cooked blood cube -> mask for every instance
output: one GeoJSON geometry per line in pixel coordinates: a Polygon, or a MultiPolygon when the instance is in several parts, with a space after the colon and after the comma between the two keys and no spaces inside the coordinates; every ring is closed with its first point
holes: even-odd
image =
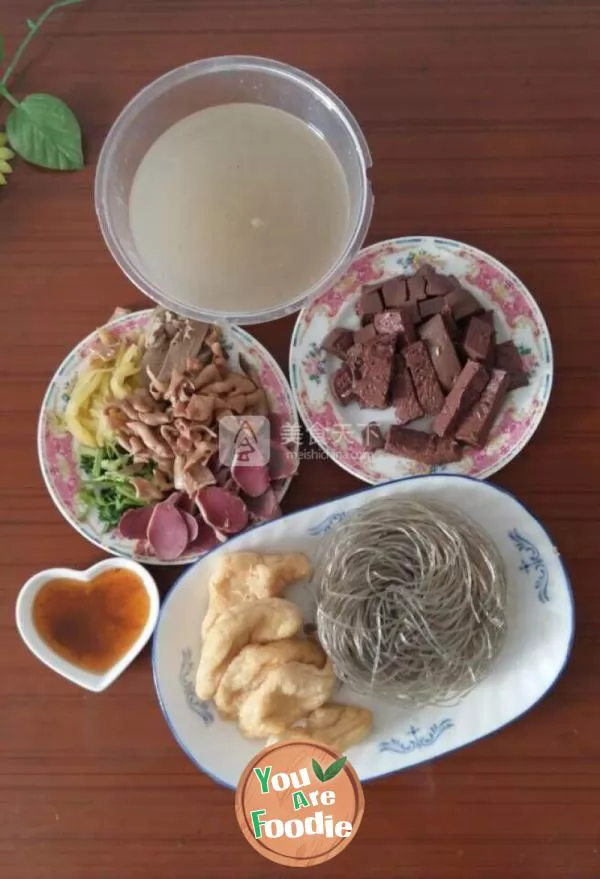
{"type": "Polygon", "coordinates": [[[385,308],[397,308],[405,304],[408,299],[408,292],[405,278],[401,276],[391,279],[384,283],[381,289],[385,308]]]}
{"type": "Polygon", "coordinates": [[[383,335],[397,335],[400,346],[416,341],[416,332],[411,312],[407,307],[391,311],[385,311],[375,316],[374,321],[374,325],[377,332],[383,335]]]}
{"type": "Polygon", "coordinates": [[[450,391],[457,379],[461,371],[461,365],[442,316],[438,314],[429,320],[419,329],[420,338],[425,341],[440,384],[446,392],[450,391]]]}
{"type": "Polygon", "coordinates": [[[459,321],[467,317],[480,313],[483,309],[477,299],[468,291],[463,288],[454,288],[444,296],[445,302],[450,306],[455,321],[459,321]]]}
{"type": "Polygon", "coordinates": [[[447,397],[441,411],[433,422],[433,432],[440,436],[452,434],[462,419],[481,395],[489,377],[488,373],[483,365],[474,361],[468,361],[447,397]]]}
{"type": "Polygon", "coordinates": [[[426,346],[422,341],[418,341],[404,349],[403,354],[412,378],[417,398],[425,414],[435,415],[441,410],[444,404],[444,397],[426,346]]]}
{"type": "Polygon", "coordinates": [[[345,359],[348,350],[354,342],[354,335],[351,330],[341,327],[335,327],[330,331],[322,342],[321,347],[326,351],[341,359],[345,359]]]}
{"type": "Polygon", "coordinates": [[[364,429],[362,435],[363,445],[366,451],[372,452],[384,448],[384,440],[380,426],[375,422],[370,422],[364,429]]]}
{"type": "Polygon", "coordinates": [[[410,300],[419,301],[425,299],[426,295],[426,278],[422,271],[420,271],[407,279],[408,296],[410,300]]]}
{"type": "Polygon", "coordinates": [[[352,374],[354,391],[359,400],[361,406],[367,408],[385,408],[391,378],[396,342],[396,336],[378,336],[367,344],[353,346],[348,353],[348,361],[352,374]]]}
{"type": "Polygon", "coordinates": [[[361,344],[367,342],[376,337],[377,331],[373,323],[370,323],[353,333],[354,343],[361,344]]]}
{"type": "Polygon", "coordinates": [[[391,403],[394,407],[395,414],[398,424],[402,425],[410,422],[423,416],[424,413],[417,399],[410,374],[402,359],[392,380],[390,391],[391,403]]]}
{"type": "Polygon", "coordinates": [[[508,390],[514,389],[528,385],[528,377],[519,352],[515,344],[511,340],[503,343],[496,345],[494,364],[495,368],[508,372],[509,376],[509,385],[508,390]]]}
{"type": "Polygon", "coordinates": [[[427,297],[432,297],[443,296],[452,290],[455,285],[455,279],[444,275],[437,272],[433,266],[426,264],[420,268],[419,273],[426,281],[426,293],[427,297]]]}
{"type": "Polygon", "coordinates": [[[363,316],[375,314],[381,312],[383,309],[383,304],[379,289],[371,289],[367,288],[362,290],[358,305],[358,310],[360,315],[363,316]]]}
{"type": "Polygon", "coordinates": [[[451,439],[445,439],[410,428],[392,424],[388,432],[384,451],[429,465],[441,464],[455,462],[462,458],[462,449],[460,444],[451,439]]]}
{"type": "Polygon", "coordinates": [[[445,306],[445,301],[443,297],[434,297],[432,298],[426,298],[418,303],[419,313],[422,320],[426,320],[436,314],[441,313],[445,306]]]}
{"type": "Polygon", "coordinates": [[[347,364],[345,364],[335,371],[331,377],[330,384],[331,393],[334,398],[340,405],[345,406],[356,399],[353,388],[353,383],[351,371],[347,364]]]}
{"type": "Polygon", "coordinates": [[[494,422],[500,410],[509,389],[510,377],[506,371],[494,369],[489,382],[480,397],[456,431],[456,437],[467,444],[477,447],[483,446],[487,440],[494,422]]]}
{"type": "Polygon", "coordinates": [[[486,320],[479,317],[472,317],[469,322],[467,332],[463,344],[463,349],[468,358],[481,362],[485,362],[488,358],[493,347],[494,333],[494,327],[486,320]]]}

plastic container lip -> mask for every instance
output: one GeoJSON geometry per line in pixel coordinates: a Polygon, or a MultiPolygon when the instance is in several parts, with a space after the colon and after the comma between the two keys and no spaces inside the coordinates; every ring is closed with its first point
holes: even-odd
{"type": "Polygon", "coordinates": [[[319,80],[299,69],[278,61],[255,56],[222,56],[191,62],[170,71],[150,83],[134,96],[123,109],[110,129],[100,152],[96,173],[94,195],[96,212],[101,232],[109,251],[128,279],[146,295],[161,305],[191,319],[246,324],[253,324],[277,319],[300,309],[303,304],[330,287],[341,277],[362,245],[371,221],[373,209],[373,197],[368,173],[372,160],[366,139],[356,119],[340,98],[319,80]],[[360,164],[361,178],[358,208],[354,225],[349,231],[346,244],[335,265],[311,287],[290,301],[277,306],[264,309],[232,312],[193,308],[166,294],[135,267],[115,232],[108,209],[111,167],[121,139],[137,116],[154,100],[167,92],[174,86],[207,74],[246,70],[259,71],[282,78],[308,90],[342,123],[351,140],[360,164]]]}

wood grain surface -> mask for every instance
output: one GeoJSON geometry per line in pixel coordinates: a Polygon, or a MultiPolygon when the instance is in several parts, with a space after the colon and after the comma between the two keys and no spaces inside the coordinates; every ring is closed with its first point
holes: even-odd
{"type": "MultiPolygon", "coordinates": [[[[66,99],[82,121],[88,165],[77,174],[44,173],[16,161],[9,185],[0,190],[1,505],[0,514],[0,875],[12,879],[176,879],[282,876],[290,871],[265,861],[245,842],[234,818],[234,796],[194,769],[172,738],[155,699],[148,650],[105,695],[86,694],[43,668],[21,644],[14,626],[14,604],[20,586],[35,570],[52,565],[87,566],[102,556],[64,523],[44,489],[36,461],[35,430],[39,404],[51,374],[68,350],[120,305],[147,305],[113,263],[98,233],[93,206],[93,176],[103,136],[123,106],[145,83],[174,66],[205,56],[239,53],[271,56],[299,66],[322,79],[349,104],[366,132],[374,158],[375,213],[368,241],[423,232],[461,239],[490,252],[512,268],[534,292],[549,322],[556,358],[556,382],[549,410],[534,440],[494,481],[514,492],[547,524],[570,569],[577,606],[577,635],[570,665],[550,695],[521,721],[464,750],[366,786],[366,814],[358,837],[339,858],[312,871],[314,877],[428,879],[596,879],[600,874],[600,589],[597,578],[600,561],[600,379],[600,3],[592,0],[94,0],[58,16],[34,42],[13,84],[16,95],[45,90],[66,99]]],[[[329,461],[306,461],[285,503],[288,511],[351,491],[357,483],[329,461]]],[[[10,54],[25,29],[24,18],[41,12],[42,0],[0,0],[0,25],[10,54]]],[[[284,365],[293,320],[261,325],[255,332],[284,365]]],[[[160,576],[165,591],[175,574],[160,576]]]]}

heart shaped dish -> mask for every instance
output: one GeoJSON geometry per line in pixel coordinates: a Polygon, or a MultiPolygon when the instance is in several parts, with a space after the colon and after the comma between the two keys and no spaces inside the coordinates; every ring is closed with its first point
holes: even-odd
{"type": "Polygon", "coordinates": [[[92,692],[101,692],[113,683],[141,651],[151,636],[158,618],[160,599],[154,578],[142,565],[130,560],[117,558],[103,560],[84,571],[62,568],[47,569],[31,577],[20,590],[16,605],[16,623],[23,641],[36,657],[54,671],[76,684],[92,692]]]}

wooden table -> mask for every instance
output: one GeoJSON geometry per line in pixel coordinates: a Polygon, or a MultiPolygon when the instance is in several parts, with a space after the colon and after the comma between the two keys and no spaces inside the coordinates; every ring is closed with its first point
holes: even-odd
{"type": "MultiPolygon", "coordinates": [[[[172,738],[155,699],[148,652],[104,695],[88,695],[43,668],[20,643],[13,621],[15,600],[21,583],[39,568],[56,565],[87,566],[102,556],[65,524],[44,489],[36,459],[35,426],[44,387],[64,354],[118,305],[147,305],[112,262],[97,229],[92,196],[95,165],[105,133],[125,103],[147,82],[172,67],[203,56],[243,53],[275,57],[306,69],[326,82],[350,105],[365,130],[374,157],[375,212],[369,240],[418,233],[443,235],[476,244],[509,265],[533,291],[551,325],[558,376],[547,416],[531,444],[493,481],[515,492],[548,525],[570,568],[577,602],[578,634],[569,667],[547,699],[517,724],[441,760],[368,785],[364,825],[349,850],[312,876],[416,879],[589,879],[600,876],[599,623],[600,503],[598,363],[600,347],[600,5],[590,0],[246,0],[97,0],[69,10],[35,40],[13,86],[18,95],[44,90],[65,98],[81,120],[86,142],[87,168],[73,175],[43,173],[17,162],[9,185],[0,190],[1,495],[0,684],[0,875],[16,879],[181,879],[280,876],[288,872],[261,859],[244,841],[235,822],[232,795],[195,770],[172,738]]],[[[351,491],[357,483],[330,462],[305,462],[285,503],[288,510],[351,491]]],[[[23,32],[25,15],[41,12],[41,0],[0,0],[0,26],[10,50],[23,32]]],[[[256,334],[285,365],[291,319],[257,327],[256,334]]],[[[160,577],[167,589],[174,573],[160,577]]]]}

